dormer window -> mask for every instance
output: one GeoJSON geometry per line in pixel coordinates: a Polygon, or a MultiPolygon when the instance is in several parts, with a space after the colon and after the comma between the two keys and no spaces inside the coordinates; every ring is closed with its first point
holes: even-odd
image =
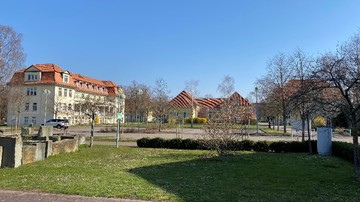
{"type": "Polygon", "coordinates": [[[28,74],[27,81],[37,81],[38,79],[38,75],[36,74],[28,74]]]}
{"type": "Polygon", "coordinates": [[[65,83],[69,83],[69,75],[65,74],[63,76],[63,82],[65,83]]]}

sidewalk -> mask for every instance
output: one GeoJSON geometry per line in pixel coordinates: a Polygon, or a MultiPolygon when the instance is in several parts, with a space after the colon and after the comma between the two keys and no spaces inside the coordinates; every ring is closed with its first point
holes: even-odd
{"type": "Polygon", "coordinates": [[[144,201],[139,200],[123,199],[105,198],[95,197],[89,197],[72,195],[54,194],[44,193],[32,192],[16,191],[0,190],[0,202],[51,202],[105,202],[146,202],[144,201]]]}

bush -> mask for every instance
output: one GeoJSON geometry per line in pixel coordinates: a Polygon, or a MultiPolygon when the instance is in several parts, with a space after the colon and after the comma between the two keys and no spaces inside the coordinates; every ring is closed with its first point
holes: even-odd
{"type": "Polygon", "coordinates": [[[168,122],[170,125],[173,125],[177,123],[177,120],[173,118],[171,119],[169,119],[168,122]]]}
{"type": "Polygon", "coordinates": [[[242,140],[244,141],[239,141],[238,150],[245,151],[249,151],[253,150],[253,149],[255,142],[251,140],[242,140]]]}
{"type": "Polygon", "coordinates": [[[343,159],[353,162],[354,156],[354,149],[352,144],[351,143],[341,142],[333,142],[332,145],[332,154],[343,159]]]}
{"type": "Polygon", "coordinates": [[[255,142],[253,146],[253,150],[259,152],[268,152],[269,150],[269,144],[270,146],[269,142],[265,141],[257,141],[259,142],[255,142]]]}
{"type": "Polygon", "coordinates": [[[200,124],[204,124],[208,121],[207,120],[206,118],[195,118],[196,122],[196,123],[200,124]]]}
{"type": "Polygon", "coordinates": [[[287,148],[286,150],[287,146],[285,145],[288,143],[286,142],[278,141],[280,142],[273,142],[269,145],[269,149],[274,152],[278,153],[282,152],[286,152],[287,148]]]}
{"type": "Polygon", "coordinates": [[[148,143],[149,145],[149,147],[154,148],[164,148],[165,144],[163,143],[166,141],[162,138],[152,138],[154,139],[150,139],[148,143]]]}
{"type": "Polygon", "coordinates": [[[325,118],[321,117],[322,116],[319,116],[315,117],[312,124],[312,128],[315,129],[319,127],[323,127],[326,126],[326,122],[325,118]]]}
{"type": "MultiPolygon", "coordinates": [[[[200,118],[196,117],[194,118],[193,119],[193,123],[198,124],[204,124],[208,121],[207,120],[206,118],[200,118]]],[[[184,120],[184,121],[186,124],[190,124],[191,123],[191,119],[190,117],[186,117],[184,120]]]]}
{"type": "Polygon", "coordinates": [[[137,140],[137,143],[138,147],[144,147],[145,148],[149,146],[149,144],[150,138],[146,137],[147,138],[142,138],[137,140]]]}

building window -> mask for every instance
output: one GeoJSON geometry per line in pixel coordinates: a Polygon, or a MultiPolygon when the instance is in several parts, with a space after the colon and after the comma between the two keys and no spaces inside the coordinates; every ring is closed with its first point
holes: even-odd
{"type": "Polygon", "coordinates": [[[36,91],[37,90],[36,87],[32,87],[34,88],[27,88],[27,96],[36,96],[37,92],[36,94],[36,91]]]}
{"type": "Polygon", "coordinates": [[[33,103],[33,111],[37,111],[37,103],[33,103]]]}
{"type": "Polygon", "coordinates": [[[32,124],[35,125],[36,125],[36,117],[32,117],[32,124]]]}
{"type": "Polygon", "coordinates": [[[72,95],[72,90],[69,90],[69,96],[71,99],[72,95]]]}
{"type": "Polygon", "coordinates": [[[25,103],[25,111],[29,111],[29,107],[30,103],[25,103]]]}
{"type": "Polygon", "coordinates": [[[67,89],[64,89],[64,97],[67,97],[67,89]]]}
{"type": "Polygon", "coordinates": [[[27,81],[37,81],[38,79],[38,75],[34,74],[28,74],[27,81]]]}
{"type": "Polygon", "coordinates": [[[65,83],[69,83],[69,75],[65,74],[63,74],[63,82],[65,83]]]}
{"type": "Polygon", "coordinates": [[[24,117],[24,124],[27,125],[29,124],[29,118],[28,117],[24,117]]]}
{"type": "Polygon", "coordinates": [[[62,96],[62,88],[58,88],[58,96],[62,96]]]}
{"type": "Polygon", "coordinates": [[[74,109],[76,112],[80,112],[80,105],[79,104],[75,104],[74,109]]]}

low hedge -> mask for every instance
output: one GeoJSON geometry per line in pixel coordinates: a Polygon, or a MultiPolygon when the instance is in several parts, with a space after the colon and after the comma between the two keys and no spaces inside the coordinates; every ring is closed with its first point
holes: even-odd
{"type": "Polygon", "coordinates": [[[354,149],[353,144],[344,142],[333,142],[332,145],[332,154],[343,159],[353,162],[354,158],[354,149]]]}
{"type": "MultiPolygon", "coordinates": [[[[256,142],[251,140],[244,140],[240,141],[229,141],[228,146],[229,150],[238,151],[247,151],[270,152],[308,152],[308,142],[294,142],[296,141],[288,142],[284,142],[280,141],[278,142],[260,141],[256,142]]],[[[196,150],[194,149],[204,150],[209,149],[205,145],[207,140],[182,139],[178,138],[173,139],[153,138],[154,139],[146,138],[142,138],[137,141],[138,147],[151,148],[158,148],[181,149],[187,149],[196,150]]],[[[313,151],[318,151],[316,147],[317,143],[316,141],[312,141],[313,151]]]]}
{"type": "MultiPolygon", "coordinates": [[[[285,152],[294,152],[305,153],[309,151],[309,146],[308,141],[303,142],[291,141],[288,142],[284,141],[273,142],[265,141],[261,141],[244,140],[240,141],[230,141],[228,145],[229,150],[238,151],[246,151],[269,152],[274,152],[278,153],[285,152]]],[[[154,139],[146,138],[140,138],[137,142],[138,147],[149,148],[160,148],[179,149],[202,150],[207,150],[206,144],[205,140],[183,139],[178,138],[174,139],[152,138],[154,139]]],[[[332,142],[332,154],[343,159],[353,162],[353,146],[351,143],[339,142],[332,142]]],[[[311,144],[313,153],[317,153],[317,141],[311,141],[311,144]]]]}

